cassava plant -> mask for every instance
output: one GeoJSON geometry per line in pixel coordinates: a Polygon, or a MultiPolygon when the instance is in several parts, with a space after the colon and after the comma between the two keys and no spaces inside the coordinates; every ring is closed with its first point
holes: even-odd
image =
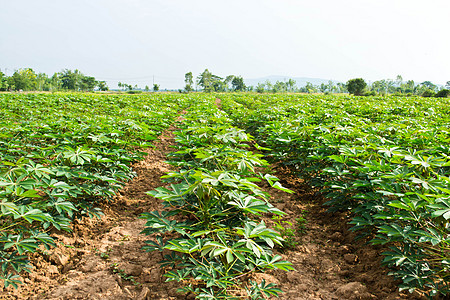
{"type": "Polygon", "coordinates": [[[275,188],[290,192],[279,184],[275,176],[257,174],[255,167],[268,164],[260,156],[245,150],[247,143],[251,142],[251,137],[243,131],[225,124],[229,120],[214,110],[206,112],[191,107],[176,138],[179,151],[172,153],[170,163],[178,168],[162,177],[172,182],[169,188],[159,188],[148,193],[154,197],[162,200],[166,211],[145,213],[141,216],[147,220],[146,229],[142,232],[153,237],[144,248],[148,251],[162,250],[170,250],[171,254],[165,255],[161,264],[166,267],[167,280],[175,280],[181,283],[180,292],[193,293],[197,299],[259,299],[278,295],[280,291],[273,284],[259,283],[249,280],[253,272],[262,272],[269,269],[293,270],[292,265],[279,255],[274,255],[272,250],[275,245],[282,245],[283,240],[279,233],[267,227],[260,218],[262,214],[284,215],[283,213],[268,202],[269,195],[260,189],[255,182],[266,180],[275,188]],[[215,116],[207,118],[208,114],[215,116]]]}

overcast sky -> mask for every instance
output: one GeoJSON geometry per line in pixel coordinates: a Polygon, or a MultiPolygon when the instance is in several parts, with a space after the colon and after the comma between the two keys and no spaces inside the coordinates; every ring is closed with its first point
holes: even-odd
{"type": "Polygon", "coordinates": [[[412,79],[418,82],[428,80],[441,85],[450,80],[450,0],[226,0],[0,0],[0,69],[11,75],[14,69],[30,67],[36,71],[52,74],[65,68],[78,69],[85,74],[107,81],[115,89],[118,81],[141,86],[152,85],[153,79],[164,88],[183,88],[184,73],[192,71],[195,77],[206,68],[218,76],[240,75],[247,79],[275,75],[331,79],[346,82],[349,78],[362,77],[368,80],[395,78],[399,73],[405,80],[412,79]]]}

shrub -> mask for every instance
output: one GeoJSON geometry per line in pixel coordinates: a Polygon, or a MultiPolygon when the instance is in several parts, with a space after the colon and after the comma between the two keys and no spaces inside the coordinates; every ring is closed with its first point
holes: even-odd
{"type": "Polygon", "coordinates": [[[364,96],[375,96],[378,94],[374,91],[371,91],[364,93],[364,96]]]}
{"type": "Polygon", "coordinates": [[[441,90],[435,94],[435,97],[445,98],[449,97],[450,93],[450,90],[446,89],[443,89],[441,90]]]}
{"type": "Polygon", "coordinates": [[[426,90],[422,93],[422,97],[434,97],[435,95],[434,91],[430,90],[432,89],[428,89],[426,90]]]}

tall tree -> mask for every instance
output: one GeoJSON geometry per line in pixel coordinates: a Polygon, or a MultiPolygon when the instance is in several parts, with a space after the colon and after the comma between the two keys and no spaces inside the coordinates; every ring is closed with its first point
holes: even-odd
{"type": "Polygon", "coordinates": [[[408,80],[404,85],[403,90],[404,92],[409,93],[414,93],[415,91],[415,84],[413,80],[408,80]]]}
{"type": "Polygon", "coordinates": [[[97,86],[98,84],[98,89],[101,91],[108,91],[109,89],[105,81],[98,81],[97,86]]]}
{"type": "Polygon", "coordinates": [[[403,84],[403,79],[401,75],[397,75],[396,80],[396,82],[397,86],[401,86],[402,82],[403,84]]]}
{"type": "Polygon", "coordinates": [[[345,93],[347,92],[346,85],[344,83],[338,82],[337,85],[339,94],[340,93],[345,93]]]}
{"type": "Polygon", "coordinates": [[[50,88],[50,81],[48,77],[45,73],[38,73],[36,76],[36,89],[39,91],[48,91],[50,88]]]}
{"type": "Polygon", "coordinates": [[[233,90],[233,87],[232,82],[235,77],[234,75],[229,75],[225,77],[224,82],[225,88],[228,92],[228,90],[233,90]],[[231,83],[231,88],[230,86],[231,83]]]}
{"type": "Polygon", "coordinates": [[[243,78],[240,76],[233,76],[232,83],[231,81],[232,87],[232,89],[235,91],[244,91],[246,88],[243,78]]]}
{"type": "Polygon", "coordinates": [[[97,82],[95,78],[91,76],[86,76],[82,75],[80,79],[81,79],[79,83],[79,88],[83,91],[93,91],[95,87],[97,84],[97,82]]]}
{"type": "Polygon", "coordinates": [[[80,71],[76,69],[73,71],[66,69],[62,71],[61,70],[60,75],[62,86],[62,88],[68,90],[74,90],[76,91],[80,89],[81,85],[81,79],[83,75],[80,71]]]}
{"type": "Polygon", "coordinates": [[[256,92],[259,93],[264,93],[265,89],[265,84],[263,83],[258,83],[256,87],[256,92]]]}
{"type": "Polygon", "coordinates": [[[27,91],[36,90],[37,87],[36,74],[31,68],[26,68],[28,69],[22,69],[16,70],[13,74],[9,79],[9,84],[10,86],[14,86],[13,89],[16,90],[22,90],[27,91]]]}
{"type": "Polygon", "coordinates": [[[365,90],[367,86],[366,82],[361,78],[356,78],[348,81],[346,85],[348,92],[356,96],[363,95],[365,90]]]}
{"type": "Polygon", "coordinates": [[[226,87],[225,83],[222,78],[216,75],[212,75],[212,77],[211,90],[217,92],[222,92],[226,91],[226,87]]]}
{"type": "Polygon", "coordinates": [[[193,90],[193,76],[192,72],[189,72],[185,74],[185,89],[188,93],[189,92],[193,90]]]}
{"type": "Polygon", "coordinates": [[[9,87],[9,86],[8,82],[7,77],[4,73],[0,71],[0,91],[7,91],[9,87]]]}
{"type": "Polygon", "coordinates": [[[54,73],[52,77],[50,78],[51,90],[60,90],[62,88],[62,84],[61,79],[58,73],[54,73]]]}
{"type": "Polygon", "coordinates": [[[296,82],[296,81],[290,78],[286,83],[287,87],[289,92],[293,92],[295,88],[296,82]]]}
{"type": "Polygon", "coordinates": [[[202,87],[203,91],[207,92],[211,92],[212,88],[212,73],[207,69],[205,69],[197,78],[197,84],[202,87]]]}
{"type": "Polygon", "coordinates": [[[336,87],[335,88],[334,84],[332,80],[329,80],[327,85],[327,89],[329,93],[333,93],[335,91],[336,87]]]}
{"type": "Polygon", "coordinates": [[[310,82],[306,82],[306,84],[304,88],[305,92],[308,93],[313,93],[317,92],[317,88],[310,82]]]}
{"type": "Polygon", "coordinates": [[[277,82],[273,85],[272,90],[273,93],[282,92],[286,92],[287,90],[287,84],[285,82],[279,81],[275,81],[277,82]]]}
{"type": "Polygon", "coordinates": [[[434,91],[436,89],[436,85],[435,85],[430,81],[425,81],[421,83],[421,85],[429,89],[434,91]]]}

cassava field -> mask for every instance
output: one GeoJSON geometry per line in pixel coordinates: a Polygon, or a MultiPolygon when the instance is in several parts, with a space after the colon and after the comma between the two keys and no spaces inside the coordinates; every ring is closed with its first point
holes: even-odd
{"type": "Polygon", "coordinates": [[[450,100],[441,98],[401,97],[362,97],[327,95],[184,94],[105,95],[101,94],[5,94],[0,94],[0,299],[276,299],[444,299],[449,293],[450,240],[449,236],[450,200],[450,100]]]}

